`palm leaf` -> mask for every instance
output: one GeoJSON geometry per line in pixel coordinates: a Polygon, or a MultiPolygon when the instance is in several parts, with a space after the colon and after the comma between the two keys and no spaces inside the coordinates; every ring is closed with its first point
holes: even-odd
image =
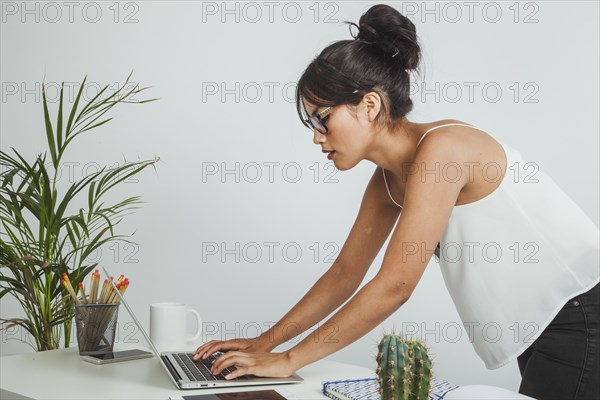
{"type": "Polygon", "coordinates": [[[65,135],[65,138],[68,139],[71,129],[74,117],[75,117],[81,95],[83,91],[87,77],[88,76],[84,77],[84,78],[77,95],[74,103],[71,110],[67,124],[65,135]]]}
{"type": "Polygon", "coordinates": [[[54,167],[57,168],[57,158],[56,143],[54,139],[54,134],[48,111],[46,95],[45,94],[45,86],[46,85],[42,84],[42,92],[43,100],[44,114],[48,147],[50,151],[54,167]]]}
{"type": "Polygon", "coordinates": [[[63,135],[62,129],[63,127],[62,111],[63,105],[63,99],[64,81],[61,85],[59,100],[59,107],[57,121],[56,135],[57,141],[57,151],[58,155],[57,160],[60,160],[60,155],[62,154],[61,147],[62,149],[63,135]]]}

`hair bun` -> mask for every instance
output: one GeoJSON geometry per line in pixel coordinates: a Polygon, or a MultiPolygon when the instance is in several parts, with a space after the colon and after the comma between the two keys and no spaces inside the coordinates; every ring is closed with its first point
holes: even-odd
{"type": "Polygon", "coordinates": [[[373,6],[366,12],[361,17],[358,25],[351,23],[351,26],[358,27],[358,34],[352,36],[357,40],[359,40],[374,46],[381,51],[386,58],[392,58],[402,65],[403,69],[412,70],[417,68],[420,60],[420,46],[418,42],[415,25],[410,20],[395,9],[387,5],[382,4],[373,6]]]}

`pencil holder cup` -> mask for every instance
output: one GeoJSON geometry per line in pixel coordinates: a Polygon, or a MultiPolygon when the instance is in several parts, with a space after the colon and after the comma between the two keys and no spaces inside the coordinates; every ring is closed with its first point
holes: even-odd
{"type": "Polygon", "coordinates": [[[107,353],[112,352],[115,338],[119,304],[83,304],[81,305],[75,305],[75,315],[77,334],[77,338],[80,355],[87,355],[107,353]]]}

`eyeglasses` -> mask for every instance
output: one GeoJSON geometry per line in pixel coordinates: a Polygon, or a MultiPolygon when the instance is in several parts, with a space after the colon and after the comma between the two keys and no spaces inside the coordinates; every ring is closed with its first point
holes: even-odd
{"type": "Polygon", "coordinates": [[[312,129],[324,134],[328,133],[328,129],[326,125],[326,122],[330,115],[323,116],[331,111],[335,106],[331,106],[326,108],[320,112],[312,115],[304,121],[313,128],[312,129]]]}

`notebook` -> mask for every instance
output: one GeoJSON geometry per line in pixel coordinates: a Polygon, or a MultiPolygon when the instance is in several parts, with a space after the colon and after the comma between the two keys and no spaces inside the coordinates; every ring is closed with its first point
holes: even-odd
{"type": "Polygon", "coordinates": [[[265,378],[248,375],[229,380],[223,379],[226,374],[235,370],[234,366],[230,367],[227,371],[217,376],[210,373],[211,362],[224,353],[219,352],[215,353],[205,360],[191,360],[192,353],[186,351],[176,352],[167,352],[159,353],[123,296],[120,293],[107,270],[103,266],[102,268],[120,299],[152,350],[176,387],[180,389],[206,389],[218,387],[228,387],[283,384],[294,383],[303,381],[303,378],[294,373],[292,376],[285,378],[265,378]]]}
{"type": "MultiPolygon", "coordinates": [[[[335,400],[381,400],[379,392],[379,385],[376,378],[366,378],[366,379],[331,381],[323,382],[323,394],[328,397],[335,400]]],[[[429,395],[429,400],[442,400],[446,394],[452,390],[458,388],[458,386],[443,380],[432,378],[431,383],[431,387],[429,395]]]]}

